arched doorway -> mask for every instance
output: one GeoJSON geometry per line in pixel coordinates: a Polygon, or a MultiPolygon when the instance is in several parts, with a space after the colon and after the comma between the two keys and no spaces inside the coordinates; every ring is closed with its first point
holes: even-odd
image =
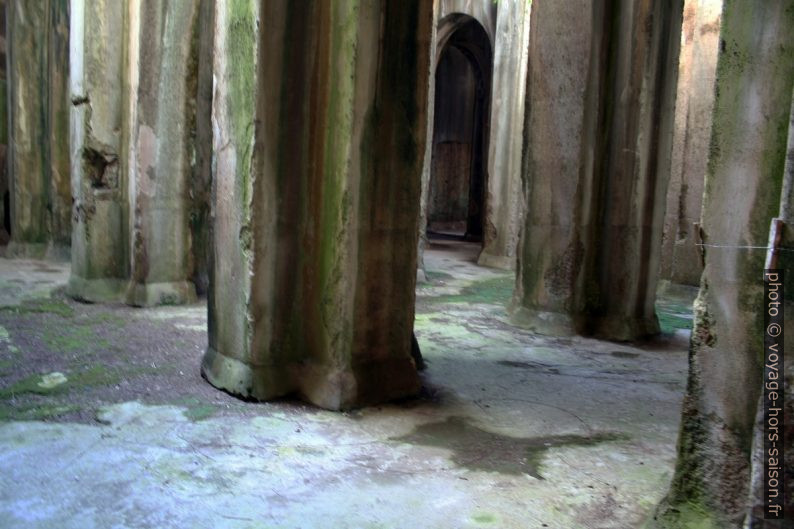
{"type": "Polygon", "coordinates": [[[427,231],[429,237],[459,238],[482,242],[485,212],[492,62],[492,49],[489,37],[482,25],[473,18],[462,15],[454,15],[454,27],[440,42],[435,78],[434,120],[430,180],[427,211],[427,231]]]}

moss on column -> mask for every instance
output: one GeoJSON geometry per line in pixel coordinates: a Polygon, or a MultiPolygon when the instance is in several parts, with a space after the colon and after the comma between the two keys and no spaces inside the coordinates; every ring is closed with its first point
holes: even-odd
{"type": "Polygon", "coordinates": [[[429,45],[432,9],[430,2],[384,3],[373,1],[330,3],[266,2],[261,9],[245,1],[219,0],[216,5],[216,100],[215,107],[217,172],[213,190],[215,224],[210,311],[210,347],[203,363],[203,372],[214,385],[244,396],[267,399],[294,392],[323,407],[339,409],[406,395],[418,391],[418,378],[410,355],[421,161],[424,137],[428,59],[422,46],[429,45]]]}
{"type": "Polygon", "coordinates": [[[678,462],[670,493],[655,522],[665,528],[697,523],[704,527],[739,527],[743,524],[750,496],[752,442],[757,403],[762,387],[763,312],[762,308],[765,249],[754,249],[747,246],[766,246],[771,219],[787,208],[780,206],[794,76],[794,6],[781,2],[756,3],[750,0],[727,0],[722,15],[721,43],[717,69],[717,86],[708,171],[706,176],[702,223],[705,246],[705,268],[696,305],[693,336],[690,348],[690,368],[678,449],[678,462]]]}

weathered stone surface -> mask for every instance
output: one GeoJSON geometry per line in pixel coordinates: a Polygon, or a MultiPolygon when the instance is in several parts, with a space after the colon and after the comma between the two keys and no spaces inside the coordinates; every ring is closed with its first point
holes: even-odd
{"type": "Polygon", "coordinates": [[[129,60],[133,63],[131,85],[132,93],[130,142],[127,165],[132,216],[131,251],[131,282],[128,302],[135,305],[181,304],[195,300],[195,288],[190,280],[192,273],[189,189],[193,173],[191,165],[192,137],[196,124],[195,104],[197,65],[195,48],[199,0],[168,2],[161,0],[141,0],[139,8],[132,12],[135,23],[132,39],[136,40],[129,60]]]}
{"type": "Polygon", "coordinates": [[[588,2],[548,3],[533,6],[527,97],[527,115],[524,174],[528,203],[513,312],[515,322],[540,332],[558,334],[585,332],[623,341],[658,332],[654,303],[671,139],[680,3],[671,6],[657,2],[636,1],[617,5],[588,2]]]}
{"type": "Polygon", "coordinates": [[[481,265],[515,270],[520,230],[526,205],[521,176],[529,31],[531,3],[524,0],[502,0],[497,5],[491,109],[487,188],[484,237],[484,248],[478,259],[481,265]]]}
{"type": "Polygon", "coordinates": [[[529,328],[555,334],[575,333],[573,317],[577,312],[576,288],[582,281],[583,248],[582,235],[588,221],[581,211],[581,194],[586,191],[589,178],[581,168],[580,156],[587,151],[585,124],[585,115],[588,104],[587,94],[592,44],[601,40],[594,33],[593,6],[589,0],[575,2],[545,2],[534,5],[532,11],[529,47],[529,66],[526,95],[526,126],[524,182],[528,205],[519,260],[515,300],[514,319],[529,328]],[[555,64],[566,64],[566,68],[554,68],[555,64]],[[578,27],[578,31],[567,31],[570,26],[578,27]]]}
{"type": "Polygon", "coordinates": [[[698,286],[703,268],[699,236],[695,224],[700,222],[704,182],[707,166],[713,109],[722,0],[686,0],[685,5],[676,102],[671,171],[668,190],[661,258],[661,278],[675,283],[698,286]]]}
{"type": "Polygon", "coordinates": [[[72,181],[74,197],[73,268],[68,292],[74,297],[91,301],[121,301],[140,306],[193,302],[196,294],[192,280],[194,260],[191,250],[191,182],[196,171],[193,161],[195,157],[198,23],[199,0],[171,3],[154,0],[138,0],[123,4],[94,0],[88,3],[74,2],[71,55],[72,131],[72,181]]]}
{"type": "Polygon", "coordinates": [[[215,0],[200,0],[198,27],[198,47],[196,89],[195,160],[191,184],[191,218],[193,267],[193,281],[198,295],[206,295],[209,288],[209,274],[211,247],[211,190],[213,174],[212,127],[214,30],[215,0]]]}
{"type": "Polygon", "coordinates": [[[209,303],[210,346],[202,370],[212,384],[240,395],[266,400],[293,392],[322,407],[338,409],[409,395],[419,390],[416,368],[410,356],[413,319],[416,241],[421,168],[425,137],[428,59],[425,51],[430,44],[432,4],[426,1],[393,2],[298,3],[283,1],[220,0],[216,2],[215,78],[216,90],[213,113],[215,127],[216,177],[213,184],[214,216],[212,287],[209,303]]]}
{"type": "Polygon", "coordinates": [[[7,9],[6,0],[0,0],[0,244],[6,245],[10,237],[10,198],[7,167],[8,131],[9,127],[8,110],[7,58],[6,19],[7,9]]]}
{"type": "Polygon", "coordinates": [[[49,0],[37,2],[10,0],[8,4],[9,80],[9,177],[12,240],[6,254],[10,256],[46,256],[63,259],[68,256],[71,202],[69,183],[67,119],[68,100],[66,87],[69,14],[66,0],[49,0]]]}
{"type": "MultiPolygon", "coordinates": [[[[683,521],[705,527],[741,527],[746,514],[748,500],[757,507],[750,492],[751,449],[757,404],[762,389],[763,299],[763,272],[771,218],[782,215],[787,224],[783,244],[791,249],[791,183],[783,185],[794,78],[794,11],[789,4],[778,2],[759,3],[746,0],[734,0],[726,3],[722,16],[721,45],[717,69],[717,92],[713,117],[713,129],[702,216],[705,264],[699,296],[695,303],[695,323],[691,345],[689,382],[684,405],[677,471],[668,500],[659,513],[660,526],[683,521]]],[[[792,377],[792,347],[785,348],[789,389],[792,377]]],[[[781,266],[791,271],[791,252],[782,252],[781,266]]],[[[794,319],[786,317],[786,332],[794,332],[794,319]]],[[[792,315],[791,296],[783,309],[792,315]]],[[[792,293],[790,275],[786,285],[792,293]]]]}
{"type": "Polygon", "coordinates": [[[114,0],[72,0],[71,9],[70,70],[70,91],[72,106],[70,122],[71,163],[73,204],[72,235],[72,272],[68,289],[73,297],[90,301],[124,300],[126,293],[130,268],[129,247],[130,219],[127,179],[121,158],[124,139],[122,133],[125,111],[129,102],[124,98],[125,66],[125,40],[129,35],[125,21],[127,16],[126,5],[114,0]]]}
{"type": "Polygon", "coordinates": [[[72,196],[71,191],[69,133],[69,119],[71,103],[69,96],[69,0],[49,0],[50,17],[48,25],[47,103],[47,123],[48,167],[45,171],[49,174],[50,200],[49,222],[51,253],[55,250],[60,258],[68,258],[68,249],[71,243],[72,196]]]}
{"type": "Polygon", "coordinates": [[[659,333],[659,327],[654,307],[658,278],[666,192],[669,176],[683,0],[670,2],[638,0],[605,7],[603,14],[603,35],[607,35],[608,54],[600,57],[598,111],[595,126],[588,131],[594,147],[592,196],[583,193],[592,223],[585,244],[586,281],[579,292],[584,312],[583,329],[609,339],[630,340],[659,333]]]}

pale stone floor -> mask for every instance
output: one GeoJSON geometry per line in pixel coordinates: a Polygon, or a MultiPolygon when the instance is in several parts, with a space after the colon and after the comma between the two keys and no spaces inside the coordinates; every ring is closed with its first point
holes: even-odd
{"type": "Polygon", "coordinates": [[[511,275],[473,265],[475,246],[432,245],[425,260],[431,284],[418,287],[417,335],[428,365],[423,398],[346,413],[323,412],[296,402],[246,403],[210,388],[199,376],[198,367],[206,338],[205,305],[140,310],[122,306],[84,305],[67,300],[57,289],[68,277],[67,265],[0,259],[0,403],[0,528],[298,528],[302,529],[611,528],[639,528],[666,491],[672,472],[686,369],[687,330],[690,299],[666,295],[659,301],[667,334],[650,344],[620,344],[582,338],[552,339],[511,328],[503,307],[511,293],[511,275]]]}

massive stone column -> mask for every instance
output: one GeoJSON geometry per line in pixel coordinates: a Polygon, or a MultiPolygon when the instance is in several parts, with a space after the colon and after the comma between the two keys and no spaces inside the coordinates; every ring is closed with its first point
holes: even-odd
{"type": "Polygon", "coordinates": [[[603,25],[606,41],[599,61],[598,115],[590,132],[594,147],[592,196],[585,198],[592,222],[585,244],[586,281],[579,293],[584,314],[582,323],[585,331],[610,339],[629,340],[659,333],[659,327],[655,312],[655,301],[658,278],[667,186],[669,177],[683,1],[635,0],[604,2],[603,25]]]}
{"type": "Polygon", "coordinates": [[[583,170],[581,158],[588,150],[584,117],[593,104],[587,97],[592,45],[600,43],[600,34],[595,31],[593,2],[589,0],[562,2],[538,2],[533,6],[529,41],[529,68],[527,76],[524,158],[523,174],[527,206],[519,257],[513,315],[515,321],[536,331],[555,334],[576,333],[574,317],[579,311],[575,293],[582,283],[583,257],[583,235],[589,221],[582,207],[581,194],[586,193],[590,175],[583,170]]]}
{"type": "Polygon", "coordinates": [[[198,27],[198,45],[196,95],[195,165],[191,185],[192,207],[190,216],[192,233],[192,244],[194,264],[193,269],[193,280],[198,295],[206,295],[209,287],[209,272],[211,248],[210,232],[211,228],[210,206],[211,202],[211,188],[213,172],[212,165],[212,113],[213,91],[214,21],[215,0],[200,0],[198,27]]]}
{"type": "Polygon", "coordinates": [[[132,0],[123,3],[98,0],[72,3],[71,85],[72,101],[72,185],[75,198],[72,267],[69,291],[72,296],[91,301],[122,301],[139,306],[186,303],[195,299],[191,245],[191,182],[196,171],[195,160],[197,72],[197,25],[200,0],[165,2],[157,0],[132,0]]]}
{"type": "Polygon", "coordinates": [[[699,238],[695,224],[700,220],[704,182],[707,166],[711,128],[719,37],[720,22],[723,0],[686,0],[685,4],[676,103],[671,172],[668,190],[660,277],[678,284],[699,285],[702,267],[699,238]]]}
{"type": "Polygon", "coordinates": [[[490,128],[486,206],[484,237],[484,246],[477,262],[482,265],[515,270],[520,229],[525,206],[521,175],[529,30],[531,3],[524,0],[503,0],[497,4],[490,128]]]}
{"type": "Polygon", "coordinates": [[[128,4],[114,0],[71,0],[70,74],[71,112],[70,129],[73,207],[72,268],[68,290],[71,296],[90,301],[122,300],[126,297],[130,268],[129,238],[130,234],[127,177],[121,168],[124,143],[122,131],[127,124],[124,108],[128,102],[124,95],[126,74],[125,65],[125,41],[127,34],[128,4]]]}
{"type": "Polygon", "coordinates": [[[416,393],[420,385],[410,353],[414,305],[416,240],[422,157],[424,150],[432,5],[430,1],[293,2],[289,1],[216,0],[215,74],[216,90],[213,111],[216,176],[213,183],[214,253],[209,309],[210,346],[203,363],[203,374],[216,386],[242,396],[264,399],[295,393],[320,406],[336,410],[416,393]]]}
{"type": "Polygon", "coordinates": [[[132,219],[131,285],[128,302],[135,305],[181,304],[195,300],[195,288],[192,282],[191,231],[189,224],[192,144],[191,136],[196,127],[196,35],[199,0],[182,0],[175,2],[160,0],[140,0],[139,8],[132,11],[131,38],[136,42],[131,46],[129,60],[132,65],[130,88],[132,96],[128,161],[130,200],[132,219]]]}
{"type": "Polygon", "coordinates": [[[9,123],[8,112],[7,53],[6,25],[7,5],[6,0],[0,0],[0,245],[6,245],[10,238],[10,198],[7,165],[8,137],[9,123]]]}
{"type": "Polygon", "coordinates": [[[50,200],[49,222],[51,255],[68,260],[68,249],[71,243],[72,196],[71,190],[69,134],[69,119],[71,103],[69,96],[69,33],[70,29],[69,8],[69,0],[49,0],[50,19],[48,25],[47,90],[46,94],[47,106],[47,126],[48,166],[46,170],[49,176],[50,200]]]}
{"type": "Polygon", "coordinates": [[[12,239],[6,255],[63,258],[68,256],[71,202],[68,160],[68,103],[66,85],[68,77],[66,54],[68,47],[69,12],[66,0],[51,0],[32,2],[21,0],[10,0],[8,4],[9,80],[9,172],[12,239]]]}
{"type": "MultiPolygon", "coordinates": [[[[687,392],[684,402],[677,468],[668,500],[657,520],[661,526],[740,527],[747,512],[751,449],[755,413],[763,381],[763,272],[771,218],[781,215],[786,223],[782,244],[791,249],[791,186],[783,186],[794,76],[794,12],[790,3],[732,0],[724,4],[711,144],[702,215],[705,267],[695,308],[695,321],[690,350],[690,368],[687,392]]],[[[784,310],[792,314],[792,253],[782,252],[779,267],[786,269],[788,302],[784,310]]],[[[792,378],[792,348],[787,344],[785,354],[789,392],[792,378]]],[[[790,335],[794,330],[793,319],[787,316],[785,326],[790,335]]],[[[758,519],[748,521],[746,527],[762,527],[758,519]]],[[[791,441],[787,440],[790,464],[791,441]]],[[[786,405],[791,412],[790,395],[786,405]]],[[[757,510],[752,517],[763,516],[757,510]]]]}
{"type": "Polygon", "coordinates": [[[672,130],[676,64],[682,4],[643,0],[625,1],[596,1],[540,4],[533,6],[527,98],[527,115],[524,174],[528,203],[513,310],[515,322],[540,332],[556,334],[579,332],[596,334],[611,339],[632,339],[658,332],[654,306],[672,130]]]}

